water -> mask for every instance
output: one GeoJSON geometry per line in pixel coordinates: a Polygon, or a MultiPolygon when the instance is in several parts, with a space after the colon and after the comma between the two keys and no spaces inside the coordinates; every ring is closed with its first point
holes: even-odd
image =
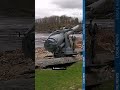
{"type": "Polygon", "coordinates": [[[36,49],[38,47],[44,47],[44,41],[48,38],[49,34],[43,33],[39,34],[35,34],[35,45],[36,49]]]}

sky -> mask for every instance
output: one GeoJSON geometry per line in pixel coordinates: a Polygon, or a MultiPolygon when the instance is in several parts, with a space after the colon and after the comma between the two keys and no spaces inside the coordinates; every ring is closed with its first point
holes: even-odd
{"type": "Polygon", "coordinates": [[[65,15],[73,17],[78,17],[80,21],[81,19],[82,21],[82,0],[35,0],[35,17],[36,19],[50,16],[54,15],[58,16],[65,15]]]}

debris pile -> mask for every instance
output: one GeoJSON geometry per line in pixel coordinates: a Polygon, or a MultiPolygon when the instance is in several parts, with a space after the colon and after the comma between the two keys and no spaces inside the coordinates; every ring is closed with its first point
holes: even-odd
{"type": "Polygon", "coordinates": [[[25,79],[34,77],[34,61],[31,59],[25,57],[21,49],[17,49],[12,51],[7,51],[0,53],[0,80],[7,80],[20,78],[25,79]]]}
{"type": "Polygon", "coordinates": [[[39,47],[35,49],[35,59],[42,59],[48,56],[53,56],[53,54],[52,53],[45,50],[45,48],[41,47],[39,47]]]}

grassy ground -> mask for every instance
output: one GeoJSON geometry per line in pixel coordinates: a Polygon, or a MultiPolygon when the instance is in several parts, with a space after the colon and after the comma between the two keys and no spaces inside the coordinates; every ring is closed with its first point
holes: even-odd
{"type": "Polygon", "coordinates": [[[36,89],[34,90],[83,90],[81,89],[82,87],[82,62],[79,62],[74,64],[68,68],[66,69],[68,70],[41,70],[37,69],[35,75],[36,73],[35,80],[35,87],[36,89]]]}

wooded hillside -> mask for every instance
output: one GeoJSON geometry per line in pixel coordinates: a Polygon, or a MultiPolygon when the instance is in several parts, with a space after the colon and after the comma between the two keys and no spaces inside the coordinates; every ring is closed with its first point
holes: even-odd
{"type": "Polygon", "coordinates": [[[56,16],[46,17],[38,19],[37,18],[35,22],[36,30],[35,28],[36,32],[51,32],[55,30],[59,29],[63,27],[68,27],[69,28],[74,26],[80,24],[80,23],[78,19],[79,18],[74,18],[63,15],[64,16],[56,16]]]}

